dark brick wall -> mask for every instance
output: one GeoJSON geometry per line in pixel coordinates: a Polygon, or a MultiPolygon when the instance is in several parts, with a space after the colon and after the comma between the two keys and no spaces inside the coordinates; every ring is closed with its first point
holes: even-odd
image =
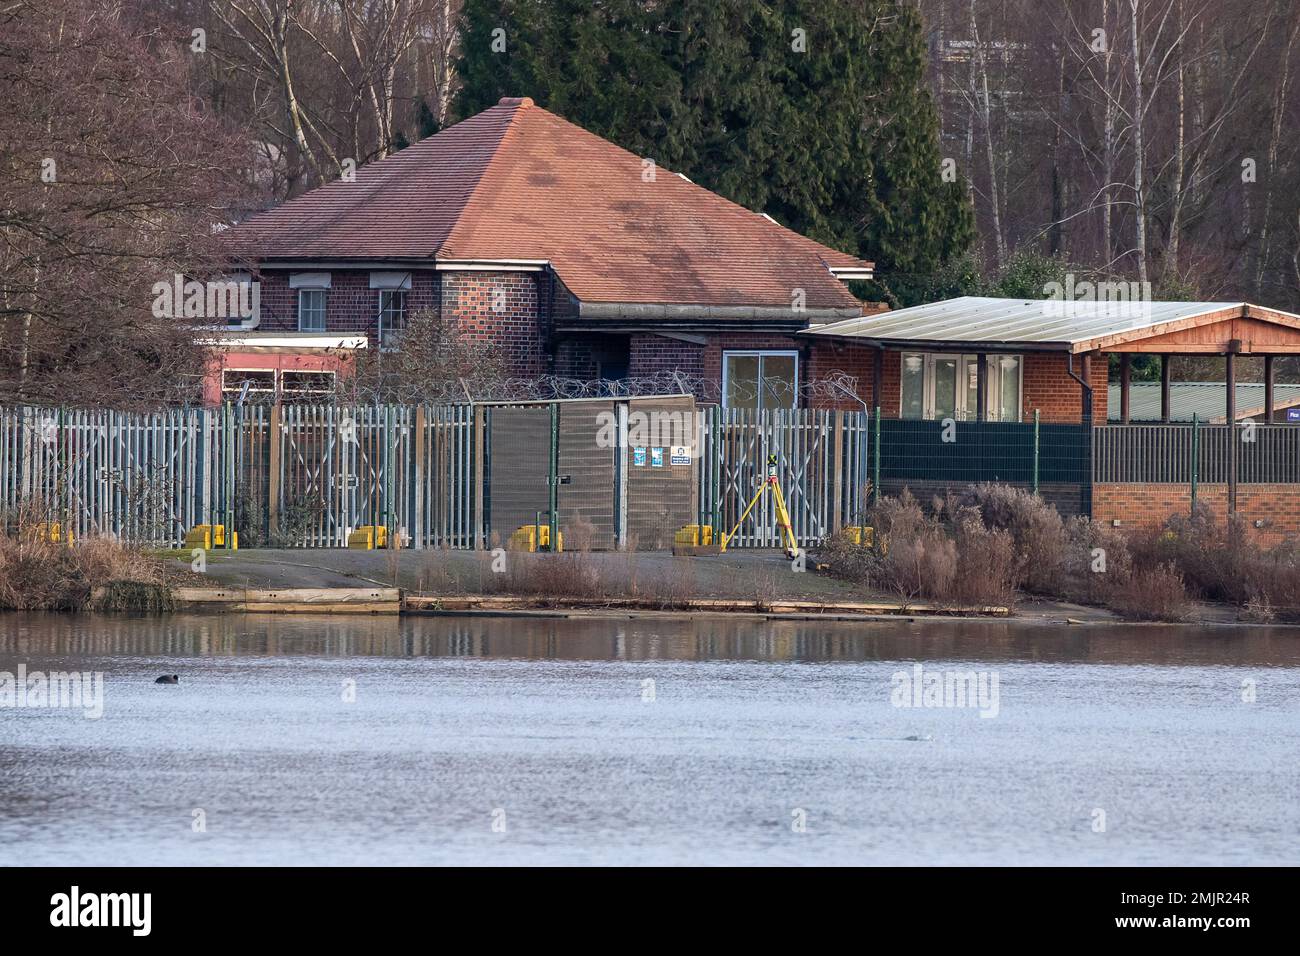
{"type": "MultiPolygon", "coordinates": [[[[373,348],[378,344],[379,290],[369,289],[370,270],[309,270],[331,272],[331,284],[326,300],[326,331],[353,334],[366,333],[373,348]]],[[[289,287],[289,271],[267,270],[260,275],[260,297],[261,319],[258,331],[273,332],[298,332],[298,291],[289,287]]],[[[414,271],[412,275],[412,287],[407,297],[408,314],[420,310],[436,310],[439,305],[440,275],[432,271],[414,271]]]]}
{"type": "Polygon", "coordinates": [[[555,375],[585,380],[609,377],[608,370],[621,362],[626,362],[630,353],[630,336],[594,333],[584,334],[567,334],[559,336],[553,346],[554,359],[552,367],[555,375]]]}
{"type": "MultiPolygon", "coordinates": [[[[549,370],[546,349],[547,310],[555,295],[550,277],[542,273],[484,272],[437,272],[426,270],[412,272],[412,287],[407,297],[407,311],[433,310],[458,323],[470,338],[491,343],[506,354],[511,374],[538,375],[549,370]]],[[[378,344],[378,290],[369,289],[370,270],[292,270],[297,271],[329,271],[332,285],[327,293],[326,331],[354,334],[366,333],[373,348],[378,344]]],[[[267,270],[260,275],[261,332],[298,332],[297,291],[289,287],[290,270],[267,270]]]]}

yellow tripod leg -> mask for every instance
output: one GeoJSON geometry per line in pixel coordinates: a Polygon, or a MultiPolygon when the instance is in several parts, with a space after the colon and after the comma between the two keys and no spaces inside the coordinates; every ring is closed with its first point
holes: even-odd
{"type": "Polygon", "coordinates": [[[799,550],[792,528],[789,515],[780,486],[774,480],[772,484],[775,496],[777,525],[780,530],[782,539],[786,545],[786,554],[792,558],[797,557],[799,550]]]}
{"type": "Polygon", "coordinates": [[[729,541],[734,538],[745,519],[749,514],[758,502],[766,489],[766,482],[759,489],[750,501],[742,514],[731,531],[722,535],[720,542],[719,553],[725,553],[729,541]]]}

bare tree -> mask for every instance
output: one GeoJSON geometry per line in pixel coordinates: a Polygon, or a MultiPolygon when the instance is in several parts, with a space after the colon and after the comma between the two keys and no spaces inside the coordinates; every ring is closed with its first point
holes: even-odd
{"type": "Polygon", "coordinates": [[[220,262],[213,231],[238,193],[248,159],[241,139],[221,128],[188,92],[186,52],[161,32],[133,29],[118,5],[97,0],[67,0],[55,6],[34,0],[3,0],[0,9],[0,281],[0,401],[134,403],[163,401],[200,374],[204,358],[193,327],[154,313],[154,283],[210,271],[220,262]]]}

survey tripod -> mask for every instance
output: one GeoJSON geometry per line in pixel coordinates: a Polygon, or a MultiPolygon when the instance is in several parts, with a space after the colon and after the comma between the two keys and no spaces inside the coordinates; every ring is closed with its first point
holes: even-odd
{"type": "Polygon", "coordinates": [[[719,544],[719,553],[725,553],[729,542],[734,539],[745,520],[764,495],[770,490],[774,497],[777,526],[788,557],[793,559],[799,556],[800,551],[792,529],[789,515],[778,477],[778,455],[770,454],[767,460],[767,475],[751,499],[731,531],[722,535],[719,544]]]}

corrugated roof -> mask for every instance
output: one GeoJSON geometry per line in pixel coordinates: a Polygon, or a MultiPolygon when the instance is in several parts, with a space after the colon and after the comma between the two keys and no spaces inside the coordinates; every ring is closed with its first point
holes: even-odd
{"type": "MultiPolygon", "coordinates": [[[[1170,382],[1170,400],[1171,420],[1191,421],[1194,412],[1204,423],[1226,418],[1226,387],[1224,383],[1204,382],[1170,382]]],[[[1157,382],[1133,382],[1130,386],[1130,421],[1159,421],[1161,413],[1161,385],[1157,382]]],[[[1260,416],[1264,406],[1264,385],[1260,383],[1238,383],[1236,387],[1237,419],[1260,416]]],[[[1300,403],[1300,385],[1275,384],[1274,391],[1275,410],[1300,403]]],[[[1119,383],[1110,383],[1108,390],[1108,419],[1116,420],[1120,417],[1121,396],[1119,383]]]]}
{"type": "Polygon", "coordinates": [[[264,260],[425,259],[464,261],[538,260],[548,262],[570,291],[583,302],[767,307],[792,312],[795,289],[804,290],[806,309],[860,311],[860,304],[829,268],[870,269],[871,264],[814,242],[587,132],[524,99],[511,99],[357,171],[355,182],[331,182],[227,230],[222,237],[240,255],[264,260]]]}
{"type": "Polygon", "coordinates": [[[1270,319],[1300,326],[1300,316],[1260,309],[1247,303],[1217,302],[1105,302],[1013,299],[967,296],[859,318],[847,319],[809,329],[805,334],[856,339],[872,342],[907,344],[983,344],[1075,350],[1094,346],[1107,338],[1229,312],[1238,315],[1264,313],[1270,319]]]}

